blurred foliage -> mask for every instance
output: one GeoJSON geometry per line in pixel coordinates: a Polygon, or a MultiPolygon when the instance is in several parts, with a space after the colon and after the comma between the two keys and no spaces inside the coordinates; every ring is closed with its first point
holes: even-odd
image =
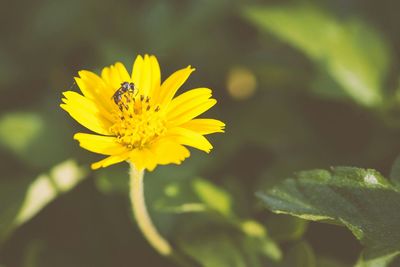
{"type": "MultiPolygon", "coordinates": [[[[356,267],[383,267],[387,266],[392,263],[394,259],[398,256],[398,252],[395,252],[390,254],[379,257],[367,259],[366,260],[364,254],[361,254],[361,256],[359,260],[357,262],[355,266],[356,267]]],[[[395,263],[396,265],[392,265],[394,266],[399,265],[395,263]]]]}
{"type": "MultiPolygon", "coordinates": [[[[256,7],[247,9],[246,14],[255,24],[271,32],[301,50],[321,68],[321,73],[326,73],[332,81],[338,85],[336,90],[341,90],[351,98],[361,104],[369,107],[381,105],[383,96],[383,82],[386,75],[389,62],[387,45],[383,39],[370,27],[364,23],[352,17],[349,21],[340,21],[323,10],[307,5],[295,6],[291,5],[287,7],[263,8],[256,7]]],[[[316,90],[324,90],[325,84],[317,84],[316,90]]],[[[328,94],[339,94],[339,92],[332,92],[332,88],[329,88],[328,94]]]]}
{"type": "Polygon", "coordinates": [[[196,150],[181,166],[162,166],[145,176],[145,193],[153,220],[162,233],[193,266],[219,267],[224,266],[276,267],[400,266],[397,206],[399,178],[400,124],[399,56],[400,30],[397,26],[398,4],[392,1],[353,0],[345,1],[310,1],[174,0],[126,1],[112,2],[91,0],[83,1],[42,0],[29,2],[9,1],[0,22],[0,150],[2,175],[0,179],[0,267],[69,266],[177,266],[174,262],[157,255],[142,237],[129,213],[128,188],[128,165],[122,164],[93,172],[84,167],[100,157],[80,149],[72,137],[75,132],[87,132],[59,108],[62,90],[78,90],[72,78],[81,68],[96,71],[119,60],[130,66],[137,53],[153,53],[159,58],[163,79],[173,71],[190,64],[198,69],[181,91],[201,85],[211,87],[219,103],[209,115],[227,122],[226,134],[211,136],[215,148],[209,156],[196,150]],[[330,224],[308,223],[305,219],[329,219],[330,224]],[[265,209],[263,203],[272,209],[301,217],[276,214],[265,209]],[[357,166],[364,169],[335,168],[325,172],[331,166],[357,166]],[[367,250],[357,243],[351,232],[360,239],[367,250]],[[308,169],[322,169],[318,171],[293,172],[308,169]]]}
{"type": "Polygon", "coordinates": [[[66,193],[79,183],[85,176],[86,171],[78,166],[73,160],[68,160],[53,167],[48,174],[42,174],[32,181],[29,179],[8,183],[1,181],[0,190],[0,195],[2,207],[0,215],[1,220],[0,235],[0,245],[14,229],[27,222],[47,205],[63,193],[66,193]]]}

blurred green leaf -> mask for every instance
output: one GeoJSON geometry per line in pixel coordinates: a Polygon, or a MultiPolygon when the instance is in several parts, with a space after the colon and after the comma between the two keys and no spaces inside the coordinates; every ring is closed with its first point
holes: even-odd
{"type": "Polygon", "coordinates": [[[316,265],[319,267],[349,267],[354,265],[346,264],[342,263],[335,259],[323,257],[317,257],[317,261],[316,265]]]}
{"type": "Polygon", "coordinates": [[[305,220],[295,217],[288,216],[284,215],[276,215],[274,216],[270,216],[267,221],[266,225],[269,230],[271,238],[279,242],[292,241],[298,240],[302,237],[305,232],[307,228],[308,222],[305,220]]]}
{"type": "Polygon", "coordinates": [[[397,185],[400,186],[400,154],[395,160],[391,168],[390,177],[391,181],[397,185]]]}
{"type": "Polygon", "coordinates": [[[15,112],[17,113],[10,113],[3,115],[0,119],[0,144],[6,147],[15,153],[20,154],[25,152],[30,144],[40,135],[43,130],[44,123],[42,118],[38,115],[33,113],[15,112]]]}
{"type": "Polygon", "coordinates": [[[362,105],[369,107],[377,106],[381,104],[383,98],[382,93],[383,84],[389,63],[389,53],[386,43],[374,29],[362,22],[353,18],[347,20],[339,20],[327,12],[311,5],[295,6],[262,7],[250,7],[245,10],[245,16],[262,30],[270,32],[299,49],[303,52],[335,80],[352,99],[362,105]]]}
{"type": "Polygon", "coordinates": [[[348,98],[348,94],[344,91],[340,84],[337,83],[335,79],[332,78],[326,70],[320,69],[317,73],[315,78],[314,79],[311,84],[311,88],[312,92],[322,97],[330,99],[344,100],[348,98]]]}
{"type": "Polygon", "coordinates": [[[257,252],[265,256],[274,261],[280,261],[282,257],[282,253],[280,249],[276,243],[267,235],[267,231],[263,225],[256,221],[252,220],[244,220],[238,224],[242,231],[246,236],[246,243],[253,248],[254,252],[257,252]]]}
{"type": "Polygon", "coordinates": [[[193,188],[197,195],[201,200],[203,202],[212,210],[214,210],[227,217],[231,217],[233,213],[232,208],[232,201],[231,197],[227,192],[222,189],[217,187],[211,183],[206,180],[202,179],[195,179],[193,182],[193,188]]]}
{"type": "Polygon", "coordinates": [[[261,262],[268,262],[267,258],[275,261],[280,259],[281,253],[278,247],[271,241],[249,237],[236,229],[229,226],[218,223],[202,222],[198,221],[194,223],[189,223],[179,234],[178,239],[178,243],[181,250],[199,262],[202,266],[211,267],[226,267],[246,266],[259,267],[264,266],[261,262]]]}
{"type": "MultiPolygon", "coordinates": [[[[176,174],[173,180],[172,180],[162,188],[162,193],[156,199],[154,203],[154,209],[160,212],[167,213],[176,213],[180,214],[184,213],[201,212],[209,211],[210,209],[203,203],[198,198],[193,190],[192,183],[193,179],[189,177],[180,178],[176,174]]],[[[164,177],[159,177],[162,179],[164,177]]]]}
{"type": "Polygon", "coordinates": [[[399,254],[399,252],[394,252],[396,253],[389,254],[381,257],[369,259],[365,259],[363,254],[361,254],[361,256],[355,266],[356,267],[387,267],[399,254]]]}
{"type": "Polygon", "coordinates": [[[164,206],[166,207],[160,206],[159,206],[154,207],[158,210],[169,213],[175,213],[180,214],[184,213],[203,212],[207,211],[207,207],[204,204],[200,203],[187,203],[176,206],[164,206]]]}
{"type": "Polygon", "coordinates": [[[232,197],[229,192],[205,179],[199,178],[192,178],[188,177],[180,180],[178,179],[164,186],[163,190],[163,194],[159,196],[154,203],[154,208],[158,211],[169,213],[181,213],[204,212],[209,212],[216,213],[226,218],[224,219],[233,220],[235,217],[232,208],[232,197]]]}
{"type": "Polygon", "coordinates": [[[349,167],[336,167],[330,171],[324,170],[316,170],[300,172],[293,178],[288,179],[265,192],[259,192],[258,195],[268,208],[275,212],[293,215],[304,219],[317,221],[326,220],[347,226],[353,233],[366,247],[366,258],[372,258],[393,253],[400,250],[400,233],[397,228],[400,223],[400,215],[395,211],[400,209],[400,192],[376,171],[349,167]]]}
{"type": "Polygon", "coordinates": [[[314,253],[312,248],[307,242],[303,241],[301,241],[292,246],[289,250],[287,254],[286,256],[285,254],[284,266],[291,267],[316,267],[316,261],[314,253]]]}
{"type": "Polygon", "coordinates": [[[1,223],[0,226],[0,242],[4,240],[11,232],[21,225],[28,221],[42,210],[48,204],[62,194],[67,192],[76,186],[86,175],[86,170],[78,166],[74,160],[68,160],[57,165],[51,169],[49,173],[39,175],[38,177],[31,182],[27,180],[23,181],[18,180],[13,183],[7,183],[7,181],[1,181],[0,190],[0,205],[2,206],[0,214],[1,223]]]}
{"type": "Polygon", "coordinates": [[[5,148],[20,159],[24,163],[29,166],[43,169],[47,169],[71,155],[71,150],[78,147],[71,146],[72,132],[66,124],[60,123],[60,116],[63,116],[60,109],[55,112],[50,112],[46,111],[36,112],[12,112],[4,114],[0,118],[0,146],[5,148]],[[71,136],[66,135],[71,132],[71,136]]]}
{"type": "Polygon", "coordinates": [[[31,242],[30,242],[25,250],[24,256],[23,267],[38,267],[40,266],[39,262],[40,254],[42,254],[46,247],[44,242],[42,240],[38,239],[31,242]]]}
{"type": "MultiPolygon", "coordinates": [[[[180,238],[180,247],[184,252],[206,267],[244,267],[249,266],[246,261],[243,249],[237,241],[237,237],[223,229],[219,231],[212,231],[206,228],[200,229],[197,228],[195,231],[191,231],[180,238]]],[[[256,267],[258,265],[251,265],[256,267]]]]}
{"type": "Polygon", "coordinates": [[[129,192],[129,183],[128,166],[125,164],[116,164],[118,165],[113,165],[107,168],[103,168],[95,171],[94,173],[95,177],[95,184],[98,190],[103,193],[106,194],[120,193],[128,196],[129,192]]]}
{"type": "MultiPolygon", "coordinates": [[[[172,182],[164,187],[164,194],[155,203],[155,210],[170,213],[178,213],[186,216],[181,218],[182,227],[177,227],[173,236],[184,236],[183,240],[198,248],[199,249],[185,247],[183,250],[205,266],[214,266],[214,265],[208,265],[206,259],[200,260],[208,253],[212,253],[213,249],[210,249],[211,243],[217,247],[219,242],[223,242],[221,250],[231,250],[230,246],[226,247],[224,242],[229,243],[222,235],[213,240],[213,235],[211,235],[203,242],[203,237],[197,237],[198,228],[206,227],[209,224],[219,229],[223,229],[230,232],[238,238],[242,243],[243,256],[254,258],[255,264],[259,264],[259,257],[264,257],[272,261],[279,261],[282,256],[282,252],[275,242],[268,236],[267,231],[263,225],[256,221],[251,219],[240,219],[235,213],[232,208],[233,204],[233,199],[229,192],[214,184],[206,180],[199,178],[187,179],[172,182]],[[189,241],[194,238],[196,241],[189,241]],[[190,232],[194,234],[191,237],[190,232]],[[195,244],[191,243],[199,242],[195,244]]],[[[215,260],[215,267],[225,262],[225,252],[220,252],[213,256],[212,264],[215,260]]],[[[246,266],[260,266],[250,264],[246,266]]],[[[180,221],[178,216],[174,216],[180,221]]],[[[242,261],[238,259],[238,264],[242,261]]]]}
{"type": "Polygon", "coordinates": [[[256,221],[252,220],[245,220],[240,223],[240,226],[243,232],[249,236],[259,237],[263,237],[266,236],[266,231],[264,227],[256,221]]]}
{"type": "Polygon", "coordinates": [[[24,201],[15,220],[16,225],[19,225],[25,222],[31,218],[36,214],[45,206],[61,194],[67,192],[77,185],[86,175],[85,171],[77,165],[75,161],[68,160],[52,168],[49,174],[44,174],[40,175],[30,184],[26,193],[24,201]]]}

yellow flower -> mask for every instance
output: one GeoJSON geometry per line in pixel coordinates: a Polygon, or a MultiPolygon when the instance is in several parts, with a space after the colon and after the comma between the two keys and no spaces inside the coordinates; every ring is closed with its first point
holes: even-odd
{"type": "Polygon", "coordinates": [[[72,91],[64,92],[61,107],[65,110],[78,122],[97,134],[79,133],[75,134],[74,139],[79,140],[80,146],[90,151],[109,156],[91,165],[93,169],[104,167],[123,161],[130,161],[139,170],[145,169],[152,170],[159,164],[179,164],[191,154],[185,146],[190,146],[208,152],[213,148],[204,135],[223,131],[225,124],[219,120],[211,119],[195,119],[216,104],[216,100],[211,98],[212,91],[207,88],[199,88],[193,89],[174,97],[177,91],[195,69],[190,66],[177,71],[170,76],[162,84],[159,64],[155,56],[137,56],[133,66],[133,71],[130,75],[123,64],[119,62],[109,67],[104,68],[99,76],[92,72],[83,70],[78,72],[79,76],[75,80],[83,95],[72,91]]]}

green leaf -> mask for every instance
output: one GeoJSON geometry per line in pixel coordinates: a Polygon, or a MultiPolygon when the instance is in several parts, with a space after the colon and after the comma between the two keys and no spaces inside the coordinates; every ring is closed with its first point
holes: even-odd
{"type": "Polygon", "coordinates": [[[272,262],[278,262],[282,257],[282,252],[275,242],[268,236],[267,231],[263,225],[256,221],[251,219],[242,219],[233,211],[233,198],[228,191],[204,179],[198,178],[193,179],[186,179],[167,184],[164,188],[164,194],[154,203],[157,210],[169,213],[193,213],[181,218],[179,225],[172,236],[177,236],[183,251],[204,266],[260,266],[260,259],[264,258],[272,262]]]}
{"type": "Polygon", "coordinates": [[[244,267],[248,266],[242,249],[237,246],[237,236],[228,232],[224,229],[220,229],[220,231],[210,231],[210,229],[202,228],[196,228],[196,231],[190,231],[180,239],[180,247],[184,252],[206,267],[244,267]]]}
{"type": "Polygon", "coordinates": [[[317,261],[316,265],[320,267],[350,267],[350,266],[354,267],[354,265],[344,264],[346,263],[341,262],[336,259],[328,258],[324,256],[324,257],[319,256],[318,258],[317,256],[317,261]]]}
{"type": "Polygon", "coordinates": [[[60,123],[60,117],[65,116],[59,108],[54,112],[49,112],[43,108],[46,104],[44,102],[42,111],[32,112],[12,112],[4,114],[0,117],[0,147],[4,148],[13,154],[27,166],[39,169],[48,169],[60,162],[72,154],[72,150],[77,149],[73,144],[71,147],[72,133],[72,129],[68,128],[66,124],[60,123]]]}
{"type": "Polygon", "coordinates": [[[19,112],[17,113],[11,113],[3,115],[0,119],[0,144],[7,148],[15,153],[20,154],[25,152],[30,144],[40,135],[43,130],[44,123],[42,118],[38,114],[28,113],[19,112]]]}
{"type": "Polygon", "coordinates": [[[399,252],[394,252],[394,253],[386,255],[381,257],[369,259],[365,259],[364,255],[362,253],[360,258],[356,264],[355,267],[387,267],[399,254],[399,252]]]}
{"type": "Polygon", "coordinates": [[[178,242],[179,246],[183,252],[193,258],[203,266],[208,267],[245,267],[249,266],[256,267],[262,267],[264,262],[280,260],[281,252],[277,246],[271,241],[244,234],[235,227],[215,222],[199,220],[192,223],[188,222],[184,228],[178,235],[178,242]]]}
{"type": "Polygon", "coordinates": [[[282,252],[274,241],[267,235],[267,231],[265,227],[258,222],[253,220],[244,220],[238,224],[239,227],[246,236],[246,241],[254,247],[254,251],[259,253],[275,261],[281,260],[282,256],[282,252]]]}
{"type": "Polygon", "coordinates": [[[310,85],[310,88],[314,94],[321,96],[321,97],[329,99],[344,100],[348,98],[348,95],[344,89],[331,77],[327,71],[320,68],[310,85]]]}
{"type": "Polygon", "coordinates": [[[376,171],[349,167],[336,167],[330,171],[324,170],[316,170],[300,172],[293,178],[288,179],[265,192],[259,192],[258,195],[268,208],[275,212],[293,215],[304,219],[317,221],[326,220],[347,226],[353,233],[366,247],[365,257],[369,259],[379,256],[390,254],[400,250],[400,232],[397,228],[400,224],[400,214],[396,211],[400,210],[400,192],[376,171]]]}
{"type": "Polygon", "coordinates": [[[193,181],[193,188],[196,193],[201,200],[203,202],[211,209],[216,211],[223,215],[228,217],[233,214],[232,207],[232,201],[231,196],[227,192],[222,189],[217,187],[211,183],[206,180],[202,179],[197,179],[193,181]]]}
{"type": "Polygon", "coordinates": [[[286,256],[285,255],[284,265],[288,267],[294,266],[299,267],[316,267],[316,261],[314,253],[311,247],[307,242],[303,241],[296,244],[290,248],[286,256]]]}
{"type": "Polygon", "coordinates": [[[279,242],[293,241],[298,240],[302,237],[305,232],[307,228],[308,222],[305,220],[295,217],[288,216],[284,215],[277,215],[273,216],[270,216],[267,221],[267,227],[270,233],[271,237],[275,240],[279,242]]]}
{"type": "Polygon", "coordinates": [[[42,174],[32,181],[24,180],[18,180],[12,183],[3,180],[0,186],[0,222],[0,242],[10,235],[12,231],[28,221],[42,210],[48,204],[62,194],[67,192],[76,186],[86,175],[86,170],[78,166],[74,160],[68,160],[52,168],[49,173],[42,174]]]}
{"type": "Polygon", "coordinates": [[[279,38],[292,45],[307,55],[318,66],[340,85],[349,97],[360,104],[368,107],[379,106],[382,101],[382,89],[389,62],[389,52],[386,44],[379,34],[372,28],[359,20],[353,18],[346,20],[336,18],[325,11],[310,5],[295,6],[262,7],[253,7],[245,9],[245,16],[263,31],[271,32],[279,38]]]}

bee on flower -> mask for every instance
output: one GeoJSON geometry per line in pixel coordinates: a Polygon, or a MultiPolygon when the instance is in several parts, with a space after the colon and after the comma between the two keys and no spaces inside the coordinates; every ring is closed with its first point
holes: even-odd
{"type": "Polygon", "coordinates": [[[180,163],[191,154],[186,146],[197,148],[208,153],[213,147],[204,135],[224,131],[225,124],[219,120],[208,118],[196,118],[216,104],[216,100],[212,98],[212,91],[207,88],[196,88],[175,96],[178,90],[188,78],[195,69],[190,66],[176,71],[161,83],[161,74],[159,64],[155,56],[146,55],[143,57],[139,55],[133,63],[133,69],[130,74],[123,64],[118,62],[113,65],[103,69],[100,76],[92,72],[83,70],[78,72],[79,76],[75,80],[82,94],[71,91],[64,92],[61,107],[69,113],[75,120],[94,133],[78,133],[73,137],[79,141],[81,147],[93,152],[108,156],[100,161],[92,164],[93,169],[104,167],[124,161],[128,161],[140,170],[146,169],[150,171],[160,164],[180,163]]]}

